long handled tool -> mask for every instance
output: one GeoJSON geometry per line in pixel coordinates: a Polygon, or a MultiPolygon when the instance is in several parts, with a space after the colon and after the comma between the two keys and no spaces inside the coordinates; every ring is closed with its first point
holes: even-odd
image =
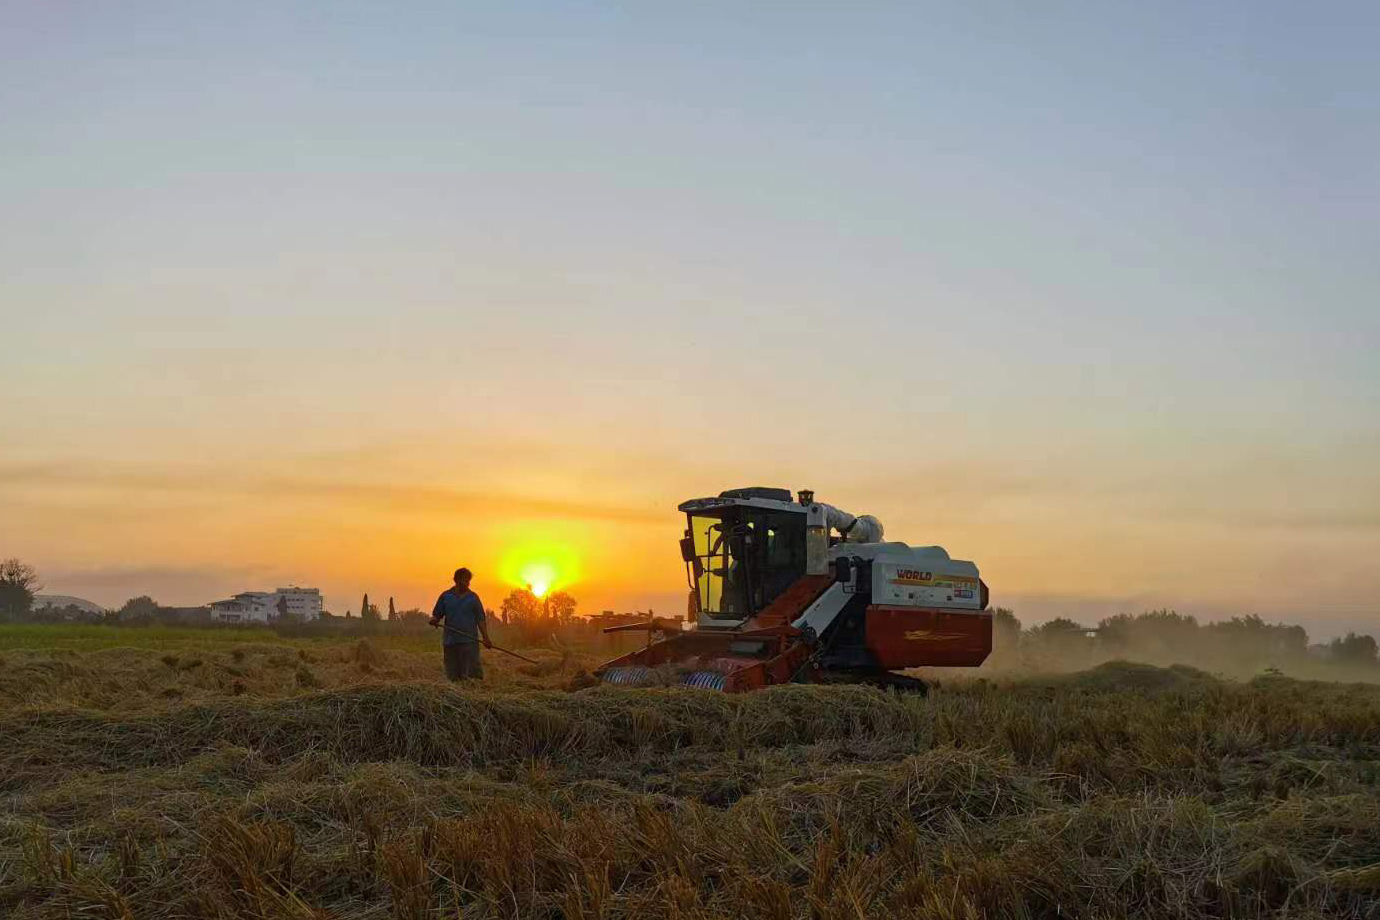
{"type": "MultiPolygon", "coordinates": [[[[521,660],[538,666],[540,662],[522,655],[513,651],[491,643],[489,647],[521,660]]],[[[469,638],[469,634],[445,624],[444,629],[448,632],[452,632],[465,637],[467,641],[474,643],[476,641],[469,638]]]]}

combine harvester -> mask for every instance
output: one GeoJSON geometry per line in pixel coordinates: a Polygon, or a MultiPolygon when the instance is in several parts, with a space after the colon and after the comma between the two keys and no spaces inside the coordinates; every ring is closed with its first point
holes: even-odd
{"type": "Polygon", "coordinates": [[[757,488],[727,490],[717,497],[690,500],[678,506],[689,521],[680,549],[686,564],[696,625],[688,632],[659,622],[615,627],[604,631],[648,630],[648,646],[606,663],[594,673],[609,685],[648,685],[673,677],[685,685],[738,693],[789,682],[855,682],[924,692],[923,681],[891,672],[922,666],[978,666],[993,648],[987,588],[973,562],[951,559],[945,549],[883,541],[883,525],[871,515],[855,516],[814,500],[813,492],[803,490],[794,501],[788,489],[757,488]]]}

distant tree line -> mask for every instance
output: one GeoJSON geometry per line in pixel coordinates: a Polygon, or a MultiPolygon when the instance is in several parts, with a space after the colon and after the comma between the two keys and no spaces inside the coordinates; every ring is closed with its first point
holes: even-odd
{"type": "Polygon", "coordinates": [[[1083,669],[1104,660],[1124,659],[1162,665],[1185,664],[1208,670],[1239,674],[1305,668],[1316,671],[1321,664],[1357,670],[1380,669],[1380,656],[1374,636],[1352,633],[1324,644],[1311,644],[1303,626],[1269,622],[1254,614],[1200,624],[1193,616],[1162,609],[1134,615],[1120,614],[1105,618],[1090,626],[1062,617],[1025,629],[1010,609],[996,608],[994,612],[994,651],[989,663],[992,667],[1043,670],[1083,669]]]}

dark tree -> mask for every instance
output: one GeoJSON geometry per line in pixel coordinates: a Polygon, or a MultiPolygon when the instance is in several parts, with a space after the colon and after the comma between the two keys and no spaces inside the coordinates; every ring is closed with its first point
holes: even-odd
{"type": "Polygon", "coordinates": [[[1334,639],[1331,644],[1331,650],[1334,660],[1341,662],[1372,665],[1377,663],[1377,641],[1369,635],[1348,633],[1346,637],[1341,639],[1334,639]]]}
{"type": "Polygon", "coordinates": [[[429,615],[421,610],[416,608],[412,608],[401,611],[398,611],[396,619],[399,624],[406,627],[421,627],[427,624],[429,620],[429,615]]]}
{"type": "Polygon", "coordinates": [[[501,605],[501,610],[506,622],[511,622],[523,620],[534,620],[541,617],[543,609],[542,603],[529,588],[514,589],[503,601],[501,605]]]}
{"type": "Polygon", "coordinates": [[[998,607],[993,609],[993,623],[994,645],[999,648],[1012,648],[1017,645],[1021,632],[1021,624],[1019,620],[1010,609],[998,607]]]}
{"type": "Polygon", "coordinates": [[[578,601],[566,591],[558,591],[546,596],[545,605],[548,615],[566,623],[574,617],[578,601]]]}
{"type": "Polygon", "coordinates": [[[1087,627],[1065,617],[1059,617],[1028,630],[1031,636],[1037,638],[1075,636],[1082,638],[1087,631],[1087,627]]]}
{"type": "Polygon", "coordinates": [[[9,622],[25,618],[31,613],[35,592],[41,588],[35,568],[14,557],[0,562],[0,617],[9,622]]]}
{"type": "Polygon", "coordinates": [[[149,596],[140,596],[127,600],[119,610],[117,616],[120,621],[129,621],[153,618],[159,611],[159,605],[149,596]]]}

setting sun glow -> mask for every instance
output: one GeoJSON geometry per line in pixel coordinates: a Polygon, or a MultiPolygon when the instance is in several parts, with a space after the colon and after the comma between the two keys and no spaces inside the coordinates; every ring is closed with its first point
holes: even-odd
{"type": "Polygon", "coordinates": [[[547,594],[555,578],[554,568],[546,563],[531,563],[522,570],[521,577],[536,596],[543,597],[547,594]]]}
{"type": "Polygon", "coordinates": [[[504,581],[516,587],[528,587],[540,598],[552,591],[564,588],[578,580],[580,568],[579,557],[569,545],[545,541],[521,542],[511,548],[502,560],[500,573],[504,581]]]}

